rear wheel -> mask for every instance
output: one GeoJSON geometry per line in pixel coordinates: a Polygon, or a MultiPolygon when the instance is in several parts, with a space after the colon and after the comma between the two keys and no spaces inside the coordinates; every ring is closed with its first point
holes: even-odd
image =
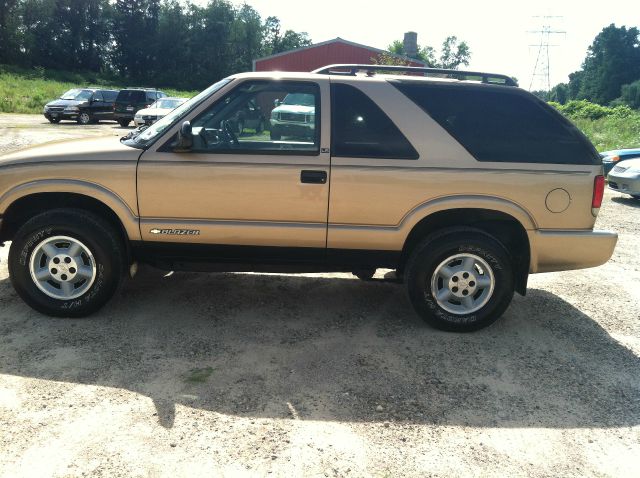
{"type": "Polygon", "coordinates": [[[424,320],[434,327],[444,330],[462,332],[474,331],[490,325],[500,317],[508,306],[513,296],[514,284],[511,261],[507,252],[500,242],[482,231],[465,228],[444,230],[431,236],[417,246],[407,264],[405,279],[410,299],[415,309],[424,320]]]}
{"type": "Polygon", "coordinates": [[[119,118],[118,122],[121,127],[126,127],[130,124],[130,120],[120,119],[119,118]]]}
{"type": "Polygon", "coordinates": [[[78,124],[86,125],[92,122],[93,120],[92,116],[87,112],[81,112],[78,117],[77,120],[78,124]]]}
{"type": "Polygon", "coordinates": [[[113,295],[117,289],[124,272],[123,246],[117,233],[112,226],[93,214],[81,210],[57,209],[37,215],[22,226],[13,239],[9,253],[9,269],[11,281],[16,291],[28,305],[40,312],[51,316],[66,317],[84,317],[100,309],[113,295]]]}

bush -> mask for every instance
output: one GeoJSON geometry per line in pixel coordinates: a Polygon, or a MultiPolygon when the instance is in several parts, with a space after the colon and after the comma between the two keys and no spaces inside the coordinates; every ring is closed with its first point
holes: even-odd
{"type": "Polygon", "coordinates": [[[548,102],[573,122],[590,140],[598,151],[602,151],[615,149],[640,147],[640,113],[623,104],[611,107],[606,107],[591,103],[585,100],[573,100],[564,105],[556,102],[548,102]]]}
{"type": "Polygon", "coordinates": [[[573,100],[563,105],[556,102],[548,102],[566,116],[572,119],[584,119],[595,120],[608,117],[623,118],[627,118],[636,114],[630,107],[625,104],[620,104],[613,107],[602,106],[585,100],[573,100]]]}

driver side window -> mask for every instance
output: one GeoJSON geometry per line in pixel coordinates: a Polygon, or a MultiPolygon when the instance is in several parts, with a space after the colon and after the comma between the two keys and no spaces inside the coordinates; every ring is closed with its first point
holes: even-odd
{"type": "Polygon", "coordinates": [[[193,137],[192,151],[198,152],[251,153],[261,153],[270,154],[291,152],[295,154],[319,154],[320,94],[318,85],[310,82],[268,81],[261,80],[244,82],[201,114],[191,122],[193,137]]]}

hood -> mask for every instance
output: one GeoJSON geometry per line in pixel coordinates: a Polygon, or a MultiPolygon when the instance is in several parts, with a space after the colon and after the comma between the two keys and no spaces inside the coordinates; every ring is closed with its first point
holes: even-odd
{"type": "Polygon", "coordinates": [[[29,147],[0,156],[0,170],[6,166],[24,165],[35,163],[65,161],[98,161],[102,160],[117,161],[121,160],[126,161],[137,160],[142,151],[122,144],[117,135],[99,137],[57,141],[29,147]]]}
{"type": "Polygon", "coordinates": [[[632,168],[635,170],[640,170],[640,158],[633,158],[635,159],[630,159],[618,162],[617,165],[624,168],[628,169],[632,168]]]}
{"type": "Polygon", "coordinates": [[[608,157],[621,155],[628,154],[640,154],[640,149],[617,149],[619,150],[614,150],[606,151],[599,153],[604,157],[608,157]]]}
{"type": "Polygon", "coordinates": [[[46,106],[77,106],[83,104],[87,104],[89,103],[85,100],[69,100],[57,99],[46,104],[46,106]]]}
{"type": "Polygon", "coordinates": [[[164,116],[169,113],[173,109],[155,108],[146,108],[137,111],[136,115],[149,115],[164,116]]]}
{"type": "Polygon", "coordinates": [[[271,111],[274,112],[281,113],[279,112],[296,113],[311,114],[315,113],[315,106],[294,105],[290,105],[282,104],[271,111]]]}

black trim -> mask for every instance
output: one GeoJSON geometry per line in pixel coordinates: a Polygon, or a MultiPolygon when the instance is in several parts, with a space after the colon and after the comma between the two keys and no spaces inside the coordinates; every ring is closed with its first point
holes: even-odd
{"type": "Polygon", "coordinates": [[[164,269],[173,270],[213,272],[349,272],[365,267],[397,269],[402,251],[363,250],[283,247],[217,245],[131,241],[132,256],[137,260],[164,269]]]}

